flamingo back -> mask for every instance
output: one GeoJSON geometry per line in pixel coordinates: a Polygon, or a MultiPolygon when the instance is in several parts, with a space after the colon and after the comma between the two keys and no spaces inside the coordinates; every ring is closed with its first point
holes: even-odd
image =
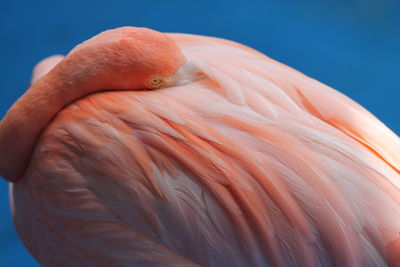
{"type": "Polygon", "coordinates": [[[251,49],[229,41],[190,35],[170,34],[188,56],[206,75],[205,79],[181,86],[152,91],[104,92],[91,95],[72,103],[57,115],[42,135],[23,179],[14,185],[12,192],[15,224],[20,235],[31,252],[45,266],[74,266],[77,261],[83,266],[186,266],[190,265],[217,266],[374,266],[395,265],[397,254],[394,250],[400,228],[400,143],[398,137],[366,110],[338,92],[308,77],[251,49]]]}

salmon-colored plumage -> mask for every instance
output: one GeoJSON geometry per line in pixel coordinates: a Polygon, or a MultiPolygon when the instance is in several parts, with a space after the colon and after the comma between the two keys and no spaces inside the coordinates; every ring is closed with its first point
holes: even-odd
{"type": "MultiPolygon", "coordinates": [[[[56,84],[71,84],[71,88],[90,86],[81,96],[77,93],[71,98],[67,89],[62,92],[69,106],[52,107],[52,122],[44,121],[32,138],[28,132],[18,133],[17,138],[30,138],[31,146],[15,143],[18,148],[16,154],[0,146],[0,156],[16,155],[12,164],[0,164],[1,174],[13,182],[11,196],[15,224],[20,236],[34,257],[44,266],[371,266],[399,266],[400,198],[400,139],[366,110],[340,93],[247,47],[221,39],[181,34],[162,34],[136,28],[123,28],[107,32],[79,46],[65,58],[51,58],[38,65],[32,86],[42,90],[62,90],[56,84]],[[120,32],[136,38],[131,49],[124,36],[112,50],[104,49],[120,32]],[[161,76],[164,88],[150,91],[136,91],[143,88],[152,89],[145,81],[161,76]],[[28,165],[14,164],[20,158],[26,158],[28,165]],[[111,51],[106,61],[98,61],[106,51],[111,51]],[[163,50],[162,38],[167,38],[169,49],[163,50]],[[139,57],[130,61],[124,57],[139,57]],[[160,68],[164,73],[152,73],[160,68]]],[[[28,104],[20,100],[20,108],[7,114],[0,127],[0,139],[10,136],[6,131],[16,120],[15,115],[28,104]]],[[[37,103],[46,103],[46,95],[41,95],[37,103]]],[[[22,124],[35,123],[22,116],[22,124]]]]}

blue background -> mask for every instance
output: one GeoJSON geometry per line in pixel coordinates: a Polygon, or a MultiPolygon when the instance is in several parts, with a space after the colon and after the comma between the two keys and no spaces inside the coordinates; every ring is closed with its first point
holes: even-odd
{"type": "MultiPolygon", "coordinates": [[[[67,53],[73,46],[106,29],[127,25],[149,27],[161,31],[191,33],[222,37],[246,44],[263,52],[271,57],[287,64],[341,91],[367,108],[398,134],[400,133],[399,107],[400,83],[400,0],[301,0],[247,1],[222,0],[218,1],[169,1],[165,0],[139,1],[106,1],[98,0],[40,1],[0,0],[0,49],[1,53],[0,74],[0,117],[2,117],[13,102],[27,89],[30,77],[30,72],[35,63],[44,57],[57,53],[67,53]]],[[[0,266],[38,266],[20,242],[12,226],[8,203],[7,183],[0,180],[0,266]]]]}

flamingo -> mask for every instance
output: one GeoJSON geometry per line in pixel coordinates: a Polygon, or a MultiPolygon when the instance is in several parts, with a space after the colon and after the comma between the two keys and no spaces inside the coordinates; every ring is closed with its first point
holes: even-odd
{"type": "Polygon", "coordinates": [[[361,106],[337,91],[248,47],[231,41],[198,35],[163,33],[144,28],[123,27],[101,33],[76,47],[66,56],[53,56],[42,61],[34,68],[31,87],[10,109],[0,123],[0,175],[10,182],[10,203],[16,229],[27,248],[42,266],[400,266],[400,140],[391,130],[361,106]]]}

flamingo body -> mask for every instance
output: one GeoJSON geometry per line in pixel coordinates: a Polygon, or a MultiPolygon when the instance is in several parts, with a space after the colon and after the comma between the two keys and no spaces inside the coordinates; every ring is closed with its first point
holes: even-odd
{"type": "Polygon", "coordinates": [[[180,34],[167,34],[204,75],[204,79],[153,91],[130,91],[100,92],[75,100],[56,115],[40,134],[23,177],[13,184],[11,194],[15,225],[20,236],[30,251],[43,266],[334,266],[398,266],[400,219],[400,139],[366,110],[338,92],[247,47],[222,39],[180,34]]]}

